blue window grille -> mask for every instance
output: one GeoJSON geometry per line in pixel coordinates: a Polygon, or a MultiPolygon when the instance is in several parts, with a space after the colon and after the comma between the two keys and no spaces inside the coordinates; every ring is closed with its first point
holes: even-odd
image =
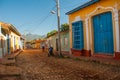
{"type": "Polygon", "coordinates": [[[73,48],[78,50],[82,50],[84,47],[84,43],[83,30],[83,22],[81,21],[76,22],[72,23],[72,28],[73,32],[72,30],[73,36],[73,48]]]}

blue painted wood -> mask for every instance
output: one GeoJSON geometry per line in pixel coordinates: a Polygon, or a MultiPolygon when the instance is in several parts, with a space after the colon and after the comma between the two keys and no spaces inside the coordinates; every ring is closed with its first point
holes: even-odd
{"type": "Polygon", "coordinates": [[[73,32],[72,30],[73,34],[73,48],[78,50],[82,50],[84,47],[84,43],[83,30],[83,22],[81,21],[79,21],[72,24],[72,28],[73,32]]]}
{"type": "Polygon", "coordinates": [[[108,13],[104,13],[93,17],[93,21],[94,33],[94,52],[97,53],[112,54],[114,53],[114,49],[113,38],[113,29],[111,28],[113,28],[112,24],[113,26],[112,21],[112,16],[111,12],[106,12],[108,13]]]}

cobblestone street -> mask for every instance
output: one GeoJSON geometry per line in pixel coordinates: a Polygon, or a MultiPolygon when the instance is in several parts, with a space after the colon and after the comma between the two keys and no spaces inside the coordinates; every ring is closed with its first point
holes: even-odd
{"type": "Polygon", "coordinates": [[[0,0],[0,12],[1,10],[0,17],[0,80],[120,80],[120,0],[0,0]]]}
{"type": "Polygon", "coordinates": [[[67,58],[49,57],[48,58],[47,53],[44,52],[44,53],[39,50],[26,50],[20,54],[17,58],[17,61],[16,66],[22,69],[22,73],[20,77],[20,80],[120,80],[120,67],[118,66],[114,66],[102,64],[100,64],[96,62],[83,61],[81,60],[67,58]]]}

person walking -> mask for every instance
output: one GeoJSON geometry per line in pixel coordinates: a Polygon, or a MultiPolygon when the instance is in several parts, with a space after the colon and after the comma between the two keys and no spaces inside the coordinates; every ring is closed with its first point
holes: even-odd
{"type": "Polygon", "coordinates": [[[42,52],[44,52],[45,47],[46,46],[42,45],[42,52]]]}
{"type": "Polygon", "coordinates": [[[50,56],[54,56],[53,51],[53,47],[51,45],[48,50],[49,51],[48,54],[48,58],[50,56]]]}

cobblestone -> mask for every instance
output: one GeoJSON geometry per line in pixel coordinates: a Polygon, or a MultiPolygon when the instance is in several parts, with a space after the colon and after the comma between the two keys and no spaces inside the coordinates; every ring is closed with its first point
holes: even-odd
{"type": "Polygon", "coordinates": [[[42,52],[39,50],[26,50],[20,54],[17,58],[17,61],[16,66],[22,69],[21,80],[120,80],[120,67],[116,66],[106,65],[93,62],[78,60],[68,58],[64,58],[48,57],[47,54],[48,53],[42,52]]]}

